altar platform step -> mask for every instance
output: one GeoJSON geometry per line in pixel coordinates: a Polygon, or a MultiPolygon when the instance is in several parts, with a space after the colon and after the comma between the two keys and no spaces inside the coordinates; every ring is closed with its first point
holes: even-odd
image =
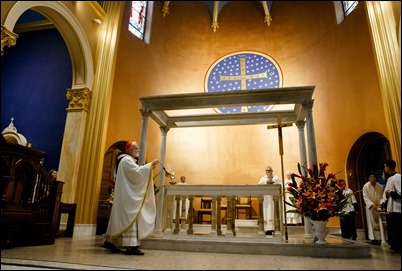
{"type": "Polygon", "coordinates": [[[306,256],[315,257],[346,258],[361,258],[370,256],[370,245],[364,242],[342,239],[339,235],[339,227],[329,227],[329,235],[326,237],[327,245],[318,245],[314,244],[312,236],[305,236],[303,226],[288,226],[288,240],[282,235],[258,237],[257,228],[253,226],[247,225],[240,226],[237,222],[236,232],[236,236],[232,237],[226,236],[226,226],[222,226],[222,236],[217,236],[210,233],[210,225],[204,224],[194,224],[194,235],[174,234],[165,234],[161,237],[159,236],[151,236],[141,241],[141,247],[145,249],[200,252],[219,253],[251,254],[270,255],[306,256]]]}

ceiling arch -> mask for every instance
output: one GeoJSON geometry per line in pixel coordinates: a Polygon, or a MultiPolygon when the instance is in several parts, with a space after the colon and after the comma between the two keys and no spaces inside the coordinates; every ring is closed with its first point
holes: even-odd
{"type": "Polygon", "coordinates": [[[73,14],[62,4],[55,1],[18,1],[11,9],[5,20],[4,25],[7,29],[12,31],[16,25],[17,21],[23,13],[30,9],[48,18],[56,27],[65,41],[70,54],[73,68],[73,77],[72,88],[80,88],[87,87],[91,90],[92,86],[94,73],[93,61],[89,43],[83,30],[73,14]]]}

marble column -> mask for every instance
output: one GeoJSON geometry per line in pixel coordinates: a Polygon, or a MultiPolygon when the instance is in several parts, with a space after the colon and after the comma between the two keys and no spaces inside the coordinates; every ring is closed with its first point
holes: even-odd
{"type": "Polygon", "coordinates": [[[265,236],[264,225],[264,211],[263,206],[264,196],[258,196],[258,211],[259,215],[258,220],[258,236],[260,237],[265,236]]]}
{"type": "Polygon", "coordinates": [[[141,120],[141,130],[140,147],[139,151],[140,151],[139,155],[138,164],[140,165],[144,165],[145,163],[146,153],[147,141],[148,123],[150,112],[151,111],[147,108],[141,108],[140,111],[142,119],[141,120]]]}
{"type": "Polygon", "coordinates": [[[193,225],[194,213],[194,206],[193,208],[194,197],[193,195],[189,195],[188,198],[189,202],[188,217],[189,221],[187,233],[189,235],[193,235],[194,233],[193,225]]]}
{"type": "MultiPolygon", "coordinates": [[[[163,206],[165,191],[164,183],[165,173],[163,167],[165,163],[166,149],[166,142],[167,134],[170,129],[169,127],[163,126],[164,127],[160,127],[161,134],[160,149],[159,159],[160,163],[159,164],[159,172],[160,172],[158,181],[158,185],[160,188],[160,190],[157,195],[157,207],[156,222],[155,227],[154,234],[158,236],[162,236],[163,232],[162,226],[163,222],[163,206]]],[[[176,220],[178,220],[180,216],[176,216],[176,220]]]]}
{"type": "Polygon", "coordinates": [[[235,215],[234,217],[235,211],[235,196],[227,196],[227,231],[225,237],[233,237],[236,235],[235,228],[235,215]]]}
{"type": "MultiPolygon", "coordinates": [[[[299,143],[300,163],[302,166],[307,164],[306,144],[305,142],[305,131],[304,129],[305,125],[305,121],[298,121],[297,120],[296,125],[298,127],[299,137],[299,143]]],[[[304,237],[305,239],[309,239],[313,237],[312,232],[312,228],[310,218],[304,217],[304,237]]],[[[307,174],[306,170],[303,174],[303,176],[307,174]]]]}
{"type": "Polygon", "coordinates": [[[220,236],[222,235],[221,224],[221,202],[222,198],[221,196],[217,196],[216,199],[216,208],[217,212],[216,217],[216,232],[218,236],[220,236]]]}
{"type": "MultiPolygon", "coordinates": [[[[300,163],[302,166],[306,165],[307,167],[307,155],[306,151],[305,132],[305,121],[298,121],[295,123],[298,129],[299,137],[299,149],[300,159],[300,163]]],[[[304,173],[304,174],[305,175],[307,172],[304,173]]]]}
{"type": "Polygon", "coordinates": [[[164,230],[164,234],[169,235],[171,235],[174,231],[173,217],[174,217],[173,211],[174,209],[173,207],[176,203],[174,199],[174,196],[166,196],[166,209],[165,207],[166,213],[164,230]]]}
{"type": "Polygon", "coordinates": [[[217,196],[211,196],[212,201],[211,204],[211,230],[210,235],[212,236],[216,236],[217,234],[217,196]]]}
{"type": "MultiPolygon", "coordinates": [[[[313,163],[318,163],[317,153],[316,148],[315,134],[313,117],[312,110],[314,102],[314,100],[313,99],[302,102],[302,106],[306,109],[307,113],[306,118],[307,131],[308,151],[309,164],[308,162],[308,168],[312,168],[313,167],[313,163]]],[[[312,235],[312,229],[311,222],[310,218],[304,217],[305,229],[305,238],[310,238],[312,235]]]]}
{"type": "Polygon", "coordinates": [[[67,109],[67,114],[61,152],[60,157],[61,157],[58,168],[58,179],[64,182],[62,201],[65,203],[76,203],[76,194],[78,182],[78,174],[77,169],[80,162],[80,155],[82,151],[83,144],[82,140],[84,136],[88,115],[89,108],[91,103],[92,93],[88,88],[77,88],[75,89],[68,89],[66,96],[69,103],[67,109]]]}
{"type": "Polygon", "coordinates": [[[308,150],[308,154],[309,162],[307,168],[311,168],[313,167],[313,163],[318,163],[316,147],[315,135],[313,117],[312,110],[314,102],[314,101],[315,100],[312,99],[302,102],[302,106],[306,109],[307,113],[306,117],[307,133],[308,150]]]}

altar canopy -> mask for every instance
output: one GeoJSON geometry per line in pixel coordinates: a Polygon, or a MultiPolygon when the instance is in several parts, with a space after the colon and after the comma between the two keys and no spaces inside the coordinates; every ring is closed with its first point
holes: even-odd
{"type": "Polygon", "coordinates": [[[306,109],[302,104],[311,101],[315,86],[305,86],[303,87],[296,87],[278,88],[258,90],[236,91],[214,93],[212,92],[175,94],[140,97],[143,112],[145,110],[149,112],[151,118],[162,127],[174,128],[185,127],[219,126],[236,125],[267,124],[277,124],[277,115],[280,114],[283,123],[294,123],[298,121],[304,121],[306,117],[306,109]],[[225,114],[216,112],[213,108],[233,106],[260,106],[263,105],[276,105],[277,109],[274,108],[269,111],[236,113],[225,114]],[[211,109],[204,114],[193,114],[192,109],[211,109]]]}
{"type": "MultiPolygon", "coordinates": [[[[148,96],[139,98],[142,104],[141,111],[142,117],[141,138],[139,164],[144,164],[147,142],[148,120],[150,116],[160,127],[161,132],[160,161],[160,171],[165,162],[167,132],[172,128],[218,126],[241,125],[255,125],[259,124],[270,125],[276,125],[279,117],[283,125],[295,123],[299,130],[300,162],[303,164],[307,162],[306,146],[303,127],[307,126],[307,132],[309,164],[317,160],[314,130],[313,117],[312,112],[313,102],[312,95],[316,86],[302,86],[300,87],[292,87],[239,91],[186,93],[148,96]],[[214,108],[237,106],[246,107],[271,105],[267,111],[255,112],[227,113],[219,113],[214,108]]],[[[162,234],[162,221],[163,205],[158,203],[155,233],[162,234]]],[[[164,182],[164,174],[159,175],[158,185],[163,188],[164,182]]],[[[158,193],[158,202],[162,203],[164,193],[158,193]]],[[[310,230],[305,228],[305,232],[310,230]]]]}

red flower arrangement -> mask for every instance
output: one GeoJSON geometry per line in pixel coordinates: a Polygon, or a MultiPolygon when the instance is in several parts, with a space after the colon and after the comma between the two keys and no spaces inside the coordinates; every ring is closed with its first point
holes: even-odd
{"type": "Polygon", "coordinates": [[[327,221],[330,217],[339,216],[343,214],[342,210],[348,199],[343,195],[342,191],[334,174],[331,173],[325,178],[325,170],[329,163],[320,163],[318,168],[317,163],[314,163],[312,168],[307,169],[298,163],[298,170],[300,175],[292,173],[292,182],[288,188],[288,192],[292,195],[290,198],[290,202],[285,201],[285,203],[295,208],[295,210],[289,210],[288,212],[298,213],[303,216],[308,217],[312,220],[327,221]],[[297,177],[301,179],[299,186],[294,177],[297,177]]]}

